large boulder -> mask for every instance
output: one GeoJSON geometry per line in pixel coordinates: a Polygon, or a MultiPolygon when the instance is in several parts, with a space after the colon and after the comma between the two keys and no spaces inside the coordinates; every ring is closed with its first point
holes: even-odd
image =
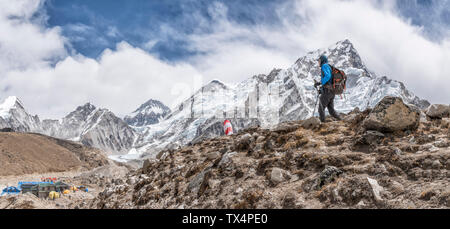
{"type": "Polygon", "coordinates": [[[388,96],[382,99],[375,107],[368,116],[363,122],[363,127],[368,130],[374,130],[382,132],[389,132],[409,130],[414,130],[418,128],[420,119],[420,111],[414,108],[404,104],[401,98],[388,96]]]}
{"type": "Polygon", "coordinates": [[[427,109],[426,114],[428,117],[433,118],[442,118],[449,117],[450,113],[450,107],[449,105],[439,104],[433,104],[427,109]]]}

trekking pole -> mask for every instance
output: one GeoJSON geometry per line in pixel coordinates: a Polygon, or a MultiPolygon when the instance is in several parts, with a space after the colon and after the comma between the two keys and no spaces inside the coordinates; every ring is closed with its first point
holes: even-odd
{"type": "MultiPolygon", "coordinates": [[[[320,96],[320,90],[316,87],[315,87],[317,91],[317,95],[318,93],[316,100],[312,115],[313,118],[314,116],[315,110],[317,106],[318,101],[320,96]]],[[[314,80],[315,84],[317,81],[314,80]]]]}
{"type": "Polygon", "coordinates": [[[313,110],[312,117],[314,117],[315,109],[316,109],[320,94],[319,93],[316,99],[315,105],[313,110]]]}

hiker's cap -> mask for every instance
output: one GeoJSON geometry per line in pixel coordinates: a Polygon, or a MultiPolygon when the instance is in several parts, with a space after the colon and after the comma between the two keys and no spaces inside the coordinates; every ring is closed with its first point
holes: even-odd
{"type": "Polygon", "coordinates": [[[328,60],[326,56],[325,55],[321,55],[319,59],[320,63],[323,64],[328,62],[328,60]]]}

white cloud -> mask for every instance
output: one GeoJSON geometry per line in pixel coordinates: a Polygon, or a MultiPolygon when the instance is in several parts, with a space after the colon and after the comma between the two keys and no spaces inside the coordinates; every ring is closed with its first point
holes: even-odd
{"type": "Polygon", "coordinates": [[[64,45],[66,39],[60,35],[60,28],[45,28],[36,21],[32,21],[32,16],[40,8],[40,1],[36,0],[20,0],[14,1],[0,0],[0,29],[1,33],[0,40],[0,73],[11,70],[33,67],[37,68],[46,65],[51,60],[63,57],[67,54],[64,45]]]}
{"type": "MultiPolygon", "coordinates": [[[[69,57],[59,62],[53,67],[48,66],[38,70],[34,69],[23,71],[11,71],[1,80],[12,87],[14,92],[26,103],[26,107],[33,111],[38,111],[45,117],[59,118],[71,111],[77,106],[89,102],[101,107],[105,107],[121,115],[127,114],[134,110],[142,103],[150,98],[160,99],[169,97],[177,98],[181,95],[171,94],[171,88],[176,85],[192,85],[194,78],[198,73],[192,66],[184,64],[172,65],[163,62],[140,49],[133,47],[123,42],[118,44],[116,51],[107,50],[96,60],[80,56],[69,57]]],[[[184,93],[191,93],[193,89],[188,87],[190,91],[184,93]]],[[[188,96],[183,93],[183,97],[188,96]]]]}
{"type": "MultiPolygon", "coordinates": [[[[182,63],[168,63],[155,56],[125,42],[118,43],[116,50],[106,50],[96,60],[76,54],[67,57],[67,51],[64,46],[68,40],[61,35],[59,27],[47,28],[42,24],[30,20],[32,14],[41,8],[38,0],[21,0],[14,4],[0,0],[0,74],[0,85],[9,89],[0,96],[17,95],[31,112],[47,117],[59,118],[71,111],[77,106],[89,101],[100,107],[105,107],[120,115],[130,113],[142,103],[151,98],[159,99],[169,105],[173,105],[182,97],[186,97],[203,83],[216,78],[226,82],[238,82],[256,74],[267,73],[274,68],[287,68],[308,51],[329,46],[337,41],[347,38],[353,42],[369,68],[381,75],[387,75],[392,78],[403,81],[416,94],[434,102],[449,103],[450,90],[446,90],[447,63],[450,58],[450,38],[438,43],[434,43],[424,38],[421,29],[411,25],[397,16],[392,5],[378,1],[340,1],[336,0],[322,1],[308,0],[292,1],[275,9],[282,21],[281,25],[261,25],[251,26],[237,24],[226,19],[226,7],[221,4],[214,4],[209,11],[213,18],[212,24],[197,14],[191,14],[198,22],[199,27],[208,26],[213,29],[212,33],[205,33],[199,28],[195,34],[181,34],[164,25],[160,40],[167,36],[175,36],[188,42],[188,49],[201,53],[182,63]],[[47,60],[60,60],[53,66],[47,60]],[[11,19],[10,15],[14,15],[20,19],[11,19]],[[182,95],[175,93],[182,91],[182,95]]],[[[153,47],[155,41],[149,41],[146,48],[153,47]]]]}
{"type": "MultiPolygon", "coordinates": [[[[199,74],[194,67],[188,64],[168,64],[140,49],[131,46],[125,42],[118,43],[115,51],[107,50],[97,59],[88,58],[78,54],[69,57],[65,48],[66,38],[62,36],[58,27],[49,29],[30,20],[33,14],[39,9],[40,1],[24,0],[18,1],[14,4],[0,0],[0,30],[2,34],[0,38],[0,84],[3,90],[0,97],[4,98],[10,95],[16,95],[24,102],[27,109],[32,113],[36,113],[45,118],[60,118],[84,103],[91,102],[98,106],[108,108],[120,115],[128,114],[135,109],[142,103],[151,98],[160,99],[171,106],[173,101],[180,100],[180,96],[187,97],[195,88],[189,88],[180,95],[178,91],[171,91],[173,87],[184,88],[188,85],[193,85],[193,82],[199,74]],[[52,65],[49,60],[58,60],[56,64],[52,65]],[[10,17],[17,16],[16,20],[10,17]]],[[[90,28],[80,24],[71,26],[74,30],[85,31],[90,28]]]]}

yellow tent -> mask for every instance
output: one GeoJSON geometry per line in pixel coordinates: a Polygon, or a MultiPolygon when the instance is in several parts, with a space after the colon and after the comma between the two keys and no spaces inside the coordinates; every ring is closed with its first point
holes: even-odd
{"type": "Polygon", "coordinates": [[[53,200],[59,198],[60,196],[60,194],[58,192],[52,191],[49,193],[49,199],[53,200]]]}

